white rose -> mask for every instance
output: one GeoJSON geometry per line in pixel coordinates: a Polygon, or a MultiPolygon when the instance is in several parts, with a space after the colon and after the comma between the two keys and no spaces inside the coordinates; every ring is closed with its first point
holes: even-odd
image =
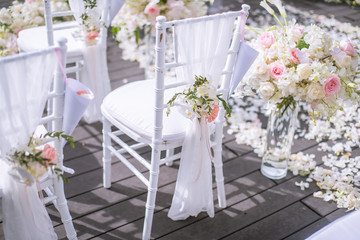
{"type": "Polygon", "coordinates": [[[325,97],[325,93],[321,84],[314,82],[315,83],[311,83],[307,90],[307,99],[310,103],[311,102],[315,100],[322,99],[325,97]]]}
{"type": "Polygon", "coordinates": [[[43,24],[44,21],[42,17],[40,16],[36,16],[33,20],[33,21],[36,25],[40,25],[43,24]]]}
{"type": "Polygon", "coordinates": [[[308,79],[312,73],[312,69],[311,69],[310,65],[305,63],[306,64],[299,64],[297,67],[297,71],[298,75],[301,80],[306,79],[308,79]]]}
{"type": "Polygon", "coordinates": [[[270,99],[270,97],[274,95],[275,88],[273,84],[270,82],[262,82],[260,85],[260,86],[259,90],[262,97],[263,98],[266,100],[270,99]]]}
{"type": "Polygon", "coordinates": [[[267,73],[268,71],[268,66],[264,63],[266,62],[260,61],[258,61],[254,67],[254,70],[257,75],[263,75],[267,73]]]}
{"type": "Polygon", "coordinates": [[[294,26],[289,29],[288,30],[288,35],[290,39],[290,40],[296,43],[299,41],[303,34],[303,30],[300,27],[294,26]]]}
{"type": "Polygon", "coordinates": [[[350,66],[352,61],[351,56],[349,56],[343,51],[342,51],[338,48],[334,48],[334,50],[330,52],[334,59],[337,65],[339,65],[341,67],[346,67],[350,66]]]}
{"type": "Polygon", "coordinates": [[[2,8],[0,11],[0,22],[7,25],[11,24],[11,16],[6,9],[7,8],[2,8]]]}

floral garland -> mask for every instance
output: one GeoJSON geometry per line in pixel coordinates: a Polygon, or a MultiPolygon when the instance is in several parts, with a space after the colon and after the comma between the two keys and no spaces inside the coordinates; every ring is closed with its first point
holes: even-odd
{"type": "Polygon", "coordinates": [[[206,14],[208,7],[206,4],[208,1],[211,5],[214,0],[200,0],[196,1],[184,0],[148,0],[144,1],[140,0],[127,0],[126,2],[117,15],[116,15],[111,24],[114,38],[119,44],[119,46],[122,50],[122,58],[126,60],[137,61],[140,63],[140,67],[147,67],[147,58],[148,48],[146,45],[147,38],[154,34],[154,27],[156,16],[161,15],[165,16],[169,20],[175,20],[183,18],[202,16],[206,14]]]}
{"type": "MultiPolygon", "coordinates": [[[[42,177],[49,170],[56,174],[64,180],[65,183],[69,181],[62,175],[63,170],[55,167],[59,157],[56,152],[54,147],[51,146],[48,142],[56,140],[60,141],[61,138],[69,142],[70,145],[73,149],[75,145],[74,140],[71,136],[66,135],[61,132],[50,132],[45,134],[38,137],[34,136],[35,135],[31,136],[27,145],[24,149],[20,151],[16,151],[8,156],[8,161],[13,164],[12,169],[16,169],[19,174],[20,172],[21,178],[19,180],[26,184],[32,184],[33,180],[26,174],[22,174],[24,169],[36,180],[42,177]]],[[[16,173],[11,175],[17,177],[16,173]]]]}
{"type": "MultiPolygon", "coordinates": [[[[2,8],[0,11],[0,56],[4,56],[18,54],[17,39],[18,34],[21,30],[33,27],[40,26],[45,24],[44,15],[44,8],[42,0],[27,0],[24,2],[14,1],[9,8],[2,8]]],[[[51,2],[53,11],[66,11],[70,9],[66,0],[57,0],[51,2]]],[[[56,19],[59,21],[63,21],[65,19],[56,19]]]]}

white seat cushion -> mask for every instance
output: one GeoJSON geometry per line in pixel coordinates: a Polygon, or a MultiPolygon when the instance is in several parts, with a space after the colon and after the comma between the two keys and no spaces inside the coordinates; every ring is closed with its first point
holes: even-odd
{"type": "MultiPolygon", "coordinates": [[[[45,25],[44,26],[36,27],[23,30],[19,32],[18,41],[17,39],[18,46],[20,50],[26,52],[30,52],[44,49],[48,47],[47,34],[45,25]]],[[[75,39],[73,35],[77,28],[73,27],[71,28],[63,29],[54,31],[54,42],[56,43],[57,39],[63,38],[67,38],[67,57],[72,57],[81,55],[82,53],[83,42],[79,39],[75,39]]],[[[78,24],[75,22],[66,22],[62,23],[56,24],[56,26],[75,26],[78,24]]]]}
{"type": "MultiPolygon", "coordinates": [[[[145,80],[143,81],[138,81],[130,83],[116,89],[105,97],[101,108],[102,112],[105,116],[109,115],[120,123],[136,133],[140,136],[149,140],[152,138],[154,131],[154,107],[155,101],[154,94],[154,80],[145,80]]],[[[178,141],[184,138],[186,129],[188,125],[191,121],[178,112],[176,108],[172,108],[171,113],[167,117],[164,108],[163,127],[163,141],[169,142],[174,141],[178,141]]],[[[175,93],[183,90],[183,88],[177,88],[173,89],[169,89],[165,91],[164,102],[166,103],[175,93]]]]}

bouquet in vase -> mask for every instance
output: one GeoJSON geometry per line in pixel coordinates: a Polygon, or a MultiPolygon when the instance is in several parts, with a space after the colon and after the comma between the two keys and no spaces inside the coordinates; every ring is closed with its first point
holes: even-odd
{"type": "Polygon", "coordinates": [[[288,23],[285,9],[279,0],[264,0],[259,4],[278,20],[279,26],[273,26],[267,29],[254,29],[260,34],[255,44],[255,48],[260,52],[259,56],[244,81],[243,85],[247,85],[250,89],[254,90],[265,100],[278,109],[286,109],[293,106],[297,102],[302,101],[311,105],[312,110],[310,114],[313,118],[322,116],[328,118],[334,114],[337,110],[341,110],[344,105],[353,103],[359,101],[358,87],[353,80],[357,70],[358,64],[358,54],[352,43],[349,39],[343,39],[340,43],[327,35],[326,31],[315,25],[305,26],[300,25],[293,21],[288,23]],[[278,18],[274,11],[267,2],[274,4],[279,11],[283,21],[278,18]]]}

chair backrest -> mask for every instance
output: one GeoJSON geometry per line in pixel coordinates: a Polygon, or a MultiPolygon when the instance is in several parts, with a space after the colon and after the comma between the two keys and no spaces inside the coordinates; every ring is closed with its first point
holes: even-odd
{"type": "MultiPolygon", "coordinates": [[[[66,11],[52,12],[51,9],[51,1],[55,1],[53,0],[43,0],[44,4],[44,13],[45,23],[47,31],[48,45],[53,47],[54,43],[54,31],[63,29],[80,27],[78,22],[72,21],[67,24],[53,24],[53,20],[54,18],[65,17],[69,17],[73,16],[75,19],[75,12],[73,11],[66,11]]],[[[100,41],[102,41],[106,40],[106,34],[104,34],[104,31],[108,31],[107,30],[105,26],[108,21],[109,4],[109,0],[98,0],[98,2],[102,2],[101,7],[102,7],[101,12],[101,19],[104,23],[100,30],[100,37],[101,37],[100,41]]],[[[78,1],[84,1],[82,0],[75,0],[78,1]]]]}
{"type": "MultiPolygon", "coordinates": [[[[155,75],[156,83],[155,90],[156,94],[154,132],[154,142],[160,142],[162,137],[163,117],[163,108],[166,107],[164,101],[164,90],[190,84],[189,78],[195,80],[195,74],[208,74],[212,77],[220,79],[213,79],[213,85],[218,86],[218,93],[221,93],[224,99],[228,99],[229,87],[235,62],[240,43],[243,39],[243,29],[250,7],[243,3],[241,11],[228,12],[224,13],[194,18],[166,22],[166,18],[162,16],[157,17],[156,30],[156,40],[155,53],[156,57],[155,64],[155,75]],[[169,83],[165,80],[165,72],[171,68],[176,68],[178,81],[169,83]],[[171,46],[174,53],[171,62],[166,62],[165,57],[166,47],[171,46]],[[210,41],[202,43],[197,37],[203,37],[205,41],[208,36],[216,38],[216,43],[210,41]],[[167,31],[170,29],[172,33],[172,44],[166,43],[167,31]],[[204,36],[192,36],[199,31],[204,31],[204,36]],[[212,69],[217,68],[216,64],[221,65],[221,69],[216,71],[212,69]],[[198,54],[213,52],[207,56],[201,56],[198,54]],[[225,57],[218,56],[224,49],[225,57]],[[203,73],[199,72],[199,68],[205,71],[203,73]],[[206,49],[203,51],[198,49],[206,49]]],[[[224,109],[220,106],[219,119],[224,118],[224,109]]]]}
{"type": "MultiPolygon", "coordinates": [[[[54,58],[58,51],[64,62],[65,61],[66,51],[66,39],[59,40],[59,47],[52,47],[36,52],[21,54],[14,56],[0,59],[0,71],[7,71],[1,82],[1,87],[4,93],[0,99],[4,105],[0,104],[0,112],[2,116],[0,132],[2,136],[0,138],[2,145],[1,149],[4,157],[10,149],[16,147],[15,143],[6,144],[7,141],[16,142],[19,138],[26,142],[29,140],[26,136],[39,124],[44,124],[49,123],[49,130],[62,132],[62,121],[65,80],[58,63],[55,74],[44,68],[49,68],[50,65],[44,64],[44,62],[54,62],[54,58]],[[53,105],[53,111],[46,113],[37,102],[45,104],[46,100],[53,105]],[[20,105],[26,106],[29,104],[26,110],[17,107],[20,105]],[[48,77],[54,77],[53,81],[47,80],[42,80],[48,77]],[[23,89],[15,89],[21,85],[23,89]],[[40,121],[36,116],[41,117],[40,121]],[[43,71],[38,70],[42,67],[43,71]],[[12,83],[6,82],[11,80],[12,83]],[[37,76],[41,78],[37,80],[37,76]],[[21,81],[27,81],[26,83],[21,81]],[[39,98],[44,100],[38,100],[39,98]]],[[[61,141],[55,144],[55,149],[62,155],[61,141]]],[[[52,65],[55,70],[56,64],[52,65]]],[[[60,166],[63,165],[61,160],[60,166]]]]}

